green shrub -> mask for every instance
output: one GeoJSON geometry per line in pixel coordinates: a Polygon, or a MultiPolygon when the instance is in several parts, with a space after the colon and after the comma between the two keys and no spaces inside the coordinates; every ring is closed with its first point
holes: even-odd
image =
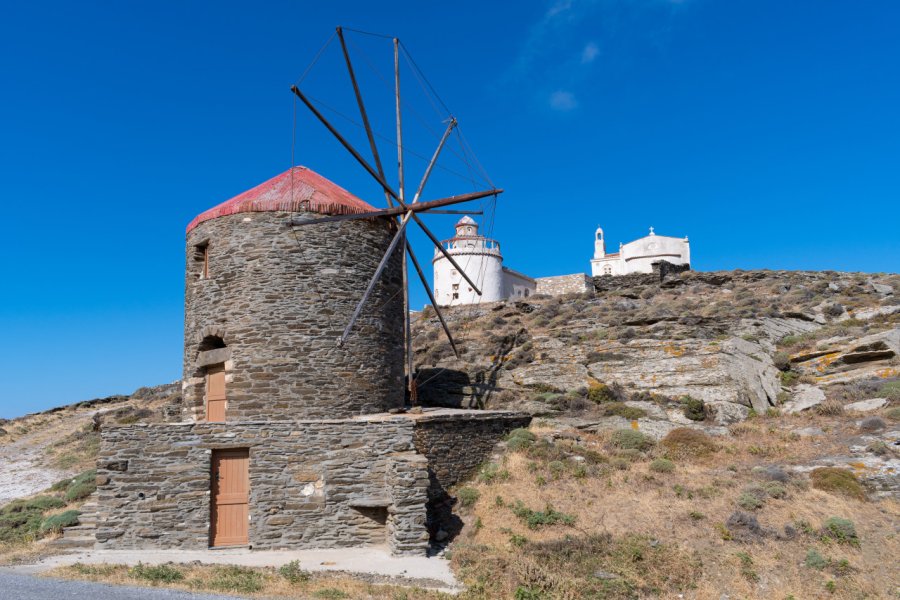
{"type": "Polygon", "coordinates": [[[351,597],[345,592],[335,588],[324,588],[314,592],[312,597],[330,600],[340,600],[351,597]]]}
{"type": "Polygon", "coordinates": [[[787,489],[780,483],[776,481],[771,481],[766,483],[763,487],[766,492],[770,497],[779,499],[787,497],[787,489]]]}
{"type": "Polygon", "coordinates": [[[750,492],[742,492],[738,498],[737,502],[740,507],[746,510],[755,510],[760,508],[764,505],[764,501],[754,494],[750,492]]]}
{"type": "Polygon", "coordinates": [[[458,490],[456,495],[461,505],[467,507],[473,506],[480,497],[480,493],[477,489],[469,487],[463,487],[458,490]]]}
{"type": "Polygon", "coordinates": [[[892,420],[896,421],[900,421],[900,406],[896,406],[888,409],[884,413],[886,417],[892,420]]]}
{"type": "Polygon", "coordinates": [[[654,441],[640,432],[632,429],[618,429],[612,433],[612,444],[616,447],[621,449],[644,450],[648,449],[654,445],[654,441]]]}
{"type": "Polygon", "coordinates": [[[548,504],[543,511],[535,511],[526,507],[521,501],[517,501],[512,508],[514,514],[519,518],[531,529],[537,529],[543,526],[561,524],[570,526],[574,524],[575,520],[575,516],[556,511],[552,506],[548,504]]]}
{"type": "Polygon", "coordinates": [[[777,352],[773,358],[774,366],[781,371],[785,371],[789,370],[790,366],[790,362],[789,355],[784,352],[777,352]]]}
{"type": "Polygon", "coordinates": [[[299,560],[294,560],[280,567],[279,572],[280,576],[292,584],[294,584],[309,581],[312,575],[309,572],[301,569],[299,560]]]}
{"type": "Polygon", "coordinates": [[[261,591],[264,586],[263,577],[259,572],[249,568],[237,566],[216,566],[213,571],[213,578],[208,582],[207,586],[212,589],[219,591],[246,593],[252,593],[261,591]]]}
{"type": "Polygon", "coordinates": [[[828,561],[814,548],[810,548],[807,553],[805,559],[805,566],[818,570],[822,570],[828,565],[828,561]]]}
{"type": "Polygon", "coordinates": [[[514,596],[514,600],[543,600],[548,597],[540,590],[522,586],[519,586],[515,591],[514,596]]]}
{"type": "Polygon", "coordinates": [[[132,578],[149,581],[154,584],[163,583],[173,583],[184,579],[184,573],[177,567],[170,565],[145,565],[139,562],[136,566],[130,569],[128,573],[132,578]]]}
{"type": "Polygon", "coordinates": [[[823,528],[823,536],[837,542],[859,547],[859,539],[853,522],[847,519],[836,517],[832,517],[825,521],[823,528]]]}
{"type": "Polygon", "coordinates": [[[59,532],[64,528],[77,525],[79,521],[80,512],[76,510],[69,510],[64,512],[47,518],[42,521],[40,528],[41,532],[59,532]]]}
{"type": "Polygon", "coordinates": [[[890,400],[900,400],[900,381],[891,381],[883,384],[878,391],[878,396],[886,398],[890,400]]]}
{"type": "Polygon", "coordinates": [[[16,500],[7,504],[0,509],[0,542],[15,542],[24,540],[41,533],[41,527],[43,523],[43,513],[49,510],[64,507],[66,502],[55,496],[39,496],[34,498],[16,500]]]}
{"type": "Polygon", "coordinates": [[[65,496],[66,501],[71,502],[85,498],[93,494],[96,489],[96,485],[92,482],[87,483],[79,483],[71,485],[67,490],[65,496]]]}
{"type": "Polygon", "coordinates": [[[536,441],[537,437],[535,434],[524,428],[516,428],[506,438],[508,448],[514,451],[527,448],[531,446],[536,441]]]}
{"type": "Polygon", "coordinates": [[[554,477],[558,479],[566,470],[566,464],[562,461],[551,461],[548,465],[549,470],[554,477]]]}
{"type": "Polygon", "coordinates": [[[599,403],[616,401],[617,399],[615,392],[611,387],[603,383],[592,383],[589,387],[587,396],[589,400],[599,404],[599,403]]]}
{"type": "Polygon", "coordinates": [[[702,399],[696,399],[688,395],[680,397],[680,401],[683,406],[683,413],[686,418],[695,421],[702,421],[706,419],[705,404],[702,399]]]}
{"type": "Polygon", "coordinates": [[[834,467],[823,467],[815,469],[810,473],[810,477],[813,487],[828,492],[833,493],[860,500],[866,500],[866,494],[864,489],[852,472],[848,470],[834,467]]]}
{"type": "Polygon", "coordinates": [[[510,475],[508,470],[504,469],[501,469],[500,465],[493,463],[488,463],[483,465],[479,474],[479,480],[484,483],[490,483],[496,479],[502,481],[509,479],[510,475]]]}
{"type": "Polygon", "coordinates": [[[601,413],[606,416],[620,416],[629,420],[636,420],[647,415],[646,411],[640,408],[629,406],[623,402],[613,401],[604,403],[601,406],[601,413]]]}
{"type": "Polygon", "coordinates": [[[668,473],[674,471],[675,467],[674,462],[665,458],[658,458],[651,462],[649,469],[655,472],[664,473],[668,473]]]}

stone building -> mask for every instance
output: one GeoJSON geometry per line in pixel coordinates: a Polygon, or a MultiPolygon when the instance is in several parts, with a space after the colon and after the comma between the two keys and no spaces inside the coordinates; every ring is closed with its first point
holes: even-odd
{"type": "Polygon", "coordinates": [[[623,275],[635,273],[654,273],[654,264],[665,262],[675,266],[690,268],[690,249],[688,237],[680,238],[656,235],[652,226],[649,235],[626,244],[621,244],[617,253],[606,253],[604,233],[601,228],[596,229],[594,257],[591,261],[592,276],[613,275],[623,275]]]}
{"type": "Polygon", "coordinates": [[[506,431],[528,423],[528,416],[502,412],[428,409],[416,414],[387,412],[404,405],[402,254],[394,254],[344,346],[336,343],[397,228],[392,220],[364,219],[293,227],[291,222],[323,215],[356,214],[376,209],[307,168],[296,167],[199,215],[187,227],[182,415],[168,423],[103,426],[98,470],[98,548],[176,547],[195,548],[238,546],[266,549],[328,547],[386,544],[396,553],[424,553],[438,526],[434,508],[447,500],[447,488],[474,470],[506,431]]]}

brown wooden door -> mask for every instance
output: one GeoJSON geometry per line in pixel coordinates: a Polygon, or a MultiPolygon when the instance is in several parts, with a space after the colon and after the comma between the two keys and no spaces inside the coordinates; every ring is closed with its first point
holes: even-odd
{"type": "Polygon", "coordinates": [[[207,422],[225,422],[226,403],[225,382],[225,374],[224,365],[217,365],[208,367],[207,372],[207,422]]]}
{"type": "Polygon", "coordinates": [[[210,546],[248,545],[249,486],[249,451],[246,449],[213,451],[211,463],[211,499],[210,546]]]}

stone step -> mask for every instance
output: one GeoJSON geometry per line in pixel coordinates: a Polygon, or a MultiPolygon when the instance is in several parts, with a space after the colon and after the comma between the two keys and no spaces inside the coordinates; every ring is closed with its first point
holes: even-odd
{"type": "Polygon", "coordinates": [[[65,537],[57,539],[51,542],[54,547],[61,548],[92,548],[96,542],[95,536],[78,536],[76,537],[65,537]]]}
{"type": "Polygon", "coordinates": [[[68,527],[63,530],[63,537],[67,538],[72,537],[72,538],[81,536],[85,535],[89,535],[93,536],[93,534],[96,530],[96,527],[92,525],[80,525],[76,526],[68,527]]]}

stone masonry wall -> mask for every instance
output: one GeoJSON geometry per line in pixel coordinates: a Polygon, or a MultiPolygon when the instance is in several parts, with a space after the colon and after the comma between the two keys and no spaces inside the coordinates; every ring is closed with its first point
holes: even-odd
{"type": "Polygon", "coordinates": [[[434,499],[456,484],[472,475],[482,463],[487,460],[497,442],[513,429],[528,426],[532,418],[525,413],[480,411],[468,411],[464,413],[428,415],[417,420],[414,434],[415,446],[418,452],[427,457],[430,480],[429,497],[434,499]]]}
{"type": "Polygon", "coordinates": [[[343,348],[336,345],[392,237],[394,231],[384,222],[364,220],[290,227],[290,220],[314,214],[278,212],[234,214],[203,222],[188,234],[185,295],[184,382],[184,419],[201,420],[205,417],[205,366],[224,362],[226,372],[227,420],[338,418],[380,412],[403,403],[403,338],[402,253],[395,252],[343,348]],[[208,244],[209,277],[203,278],[202,245],[208,244]]]}
{"type": "Polygon", "coordinates": [[[582,273],[577,274],[537,278],[536,280],[537,284],[536,293],[554,296],[576,293],[593,292],[593,283],[591,277],[582,273]]]}
{"type": "Polygon", "coordinates": [[[99,548],[178,547],[188,549],[206,549],[209,544],[211,450],[249,447],[250,507],[249,541],[253,548],[261,549],[358,546],[389,543],[395,553],[423,554],[429,539],[425,526],[428,477],[425,458],[415,453],[412,420],[396,418],[228,423],[193,423],[114,426],[104,427],[98,466],[98,530],[96,535],[99,548]]]}

